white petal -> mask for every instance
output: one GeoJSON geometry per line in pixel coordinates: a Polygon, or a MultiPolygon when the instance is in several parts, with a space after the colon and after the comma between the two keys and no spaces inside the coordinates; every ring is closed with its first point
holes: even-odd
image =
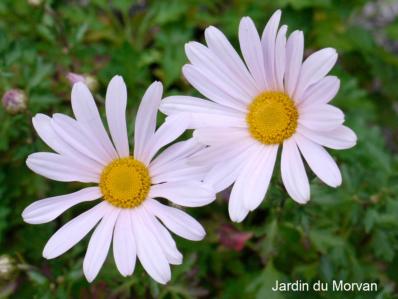
{"type": "Polygon", "coordinates": [[[51,118],[43,114],[37,114],[32,119],[33,126],[40,137],[46,144],[58,153],[62,155],[67,156],[89,168],[93,169],[98,172],[100,172],[102,168],[101,164],[90,158],[83,153],[77,150],[62,139],[55,131],[52,125],[51,118]]]}
{"type": "Polygon", "coordinates": [[[275,47],[276,37],[278,29],[281,16],[281,10],[276,10],[268,22],[265,27],[261,39],[262,47],[264,55],[264,59],[266,76],[267,84],[268,88],[272,90],[276,90],[277,86],[275,75],[275,47]]]}
{"type": "Polygon", "coordinates": [[[237,142],[232,143],[222,143],[210,146],[199,151],[190,158],[191,163],[194,165],[201,165],[212,166],[216,163],[229,160],[235,157],[240,153],[245,150],[256,142],[251,138],[243,138],[237,142]]]}
{"type": "Polygon", "coordinates": [[[246,191],[243,199],[245,208],[251,211],[255,210],[259,206],[263,200],[266,194],[272,176],[277,154],[278,150],[278,145],[271,145],[267,146],[261,146],[261,149],[257,156],[252,159],[242,171],[241,175],[251,179],[246,181],[243,187],[246,191]]]}
{"type": "Polygon", "coordinates": [[[287,191],[292,198],[298,203],[303,204],[309,201],[310,197],[310,189],[307,175],[305,171],[304,165],[295,141],[293,138],[291,138],[284,141],[282,150],[281,161],[281,173],[284,185],[287,191]]]}
{"type": "Polygon", "coordinates": [[[83,154],[93,160],[97,162],[103,166],[106,166],[111,160],[108,159],[107,155],[101,146],[98,145],[98,143],[92,135],[86,135],[78,124],[77,121],[72,118],[62,114],[54,114],[51,120],[51,125],[56,133],[64,142],[68,144],[72,147],[77,151],[83,154]]]}
{"type": "Polygon", "coordinates": [[[245,149],[239,152],[233,157],[227,160],[219,162],[212,167],[205,177],[203,181],[213,187],[216,192],[219,192],[227,188],[236,180],[240,173],[242,168],[249,159],[253,153],[255,153],[257,145],[254,142],[252,145],[245,149]]]}
{"type": "Polygon", "coordinates": [[[244,207],[243,198],[245,194],[244,193],[244,188],[242,188],[248,178],[238,177],[233,186],[231,192],[229,200],[228,208],[230,219],[234,222],[242,222],[249,212],[249,210],[244,207]]]}
{"type": "Polygon", "coordinates": [[[175,113],[187,113],[187,112],[195,114],[206,114],[225,115],[238,117],[242,115],[242,112],[232,108],[207,100],[190,96],[170,96],[165,98],[161,101],[160,110],[163,113],[167,115],[172,115],[175,113]]]}
{"type": "Polygon", "coordinates": [[[196,241],[202,240],[206,234],[204,229],[201,224],[192,217],[186,213],[178,209],[168,206],[164,205],[153,199],[147,199],[143,204],[151,213],[161,220],[166,227],[174,233],[179,236],[189,240],[196,241]]]}
{"type": "Polygon", "coordinates": [[[188,157],[197,152],[205,147],[192,138],[188,139],[190,140],[181,141],[173,144],[169,146],[163,151],[153,160],[151,162],[149,166],[150,172],[152,175],[156,175],[162,172],[164,165],[167,169],[169,164],[175,161],[188,157]]]}
{"type": "Polygon", "coordinates": [[[240,47],[247,66],[257,85],[259,90],[266,90],[267,88],[266,78],[264,66],[264,60],[260,38],[253,22],[250,17],[243,17],[240,22],[239,29],[239,37],[240,47]]]}
{"type": "Polygon", "coordinates": [[[347,149],[355,146],[357,141],[357,137],[355,133],[349,128],[345,126],[339,126],[335,129],[331,131],[325,132],[319,132],[311,130],[301,126],[297,127],[297,132],[298,132],[314,142],[326,147],[339,150],[343,149],[347,149]]]}
{"type": "Polygon", "coordinates": [[[122,209],[117,219],[114,232],[113,239],[113,252],[116,265],[120,273],[124,276],[128,276],[133,274],[135,268],[136,260],[136,243],[129,209],[122,209]]]}
{"type": "Polygon", "coordinates": [[[185,113],[189,115],[190,122],[189,123],[188,128],[210,127],[220,127],[235,126],[242,127],[246,126],[245,119],[246,112],[238,111],[232,108],[224,106],[214,102],[193,97],[187,96],[170,96],[161,101],[160,110],[167,115],[174,115],[180,113],[185,113]]]}
{"type": "Polygon", "coordinates": [[[137,113],[135,122],[134,141],[134,158],[140,159],[145,151],[148,143],[150,139],[153,135],[155,131],[156,125],[157,111],[159,106],[163,91],[163,85],[159,82],[153,82],[148,88],[145,93],[143,97],[137,113]]]}
{"type": "Polygon", "coordinates": [[[254,94],[261,92],[256,86],[254,80],[247,69],[242,60],[238,54],[221,31],[214,27],[210,25],[205,31],[205,36],[206,42],[209,48],[214,55],[223,62],[223,63],[230,71],[232,75],[233,73],[235,83],[250,92],[254,94]]]}
{"type": "Polygon", "coordinates": [[[65,182],[77,181],[81,182],[90,183],[99,183],[99,174],[75,162],[75,161],[68,157],[53,153],[42,152],[38,152],[33,154],[29,155],[26,161],[27,166],[33,171],[43,176],[53,180],[65,182]]]}
{"type": "Polygon", "coordinates": [[[22,216],[25,222],[32,224],[38,224],[45,223],[51,221],[56,218],[65,211],[75,205],[82,202],[95,200],[102,197],[99,187],[88,187],[76,192],[70,194],[58,196],[51,197],[44,199],[36,201],[23,210],[22,216]]]}
{"type": "Polygon", "coordinates": [[[71,220],[64,225],[50,238],[45,247],[43,251],[43,257],[50,259],[55,258],[61,255],[67,251],[84,238],[87,234],[98,222],[103,217],[105,213],[109,211],[109,205],[104,201],[87,211],[81,214],[75,218],[71,220]]]}
{"type": "Polygon", "coordinates": [[[225,59],[219,59],[210,49],[203,45],[197,42],[190,42],[185,45],[185,51],[188,58],[190,62],[194,65],[208,70],[223,81],[230,86],[232,90],[242,96],[239,98],[249,100],[255,97],[259,92],[259,91],[251,85],[244,84],[241,78],[241,74],[236,74],[232,70],[228,68],[228,61],[227,65],[222,61],[225,59]]]}
{"type": "Polygon", "coordinates": [[[110,82],[107,89],[106,96],[106,112],[107,120],[110,132],[115,146],[118,153],[119,157],[129,157],[129,150],[126,120],[127,90],[124,82],[122,76],[114,76],[110,82]]]}
{"type": "Polygon", "coordinates": [[[94,100],[88,88],[81,81],[73,85],[72,92],[72,98],[71,102],[73,111],[77,121],[80,126],[87,134],[91,134],[94,138],[100,145],[103,149],[107,155],[108,160],[112,160],[117,158],[117,154],[114,148],[104,127],[100,116],[94,100]]]}
{"type": "Polygon", "coordinates": [[[146,227],[150,230],[155,237],[157,241],[169,263],[174,265],[178,265],[182,263],[183,256],[178,250],[175,242],[170,234],[164,226],[155,218],[153,214],[146,210],[145,206],[141,211],[143,214],[146,227]]]}
{"type": "Polygon", "coordinates": [[[297,84],[301,68],[303,56],[304,48],[304,37],[302,31],[294,31],[289,37],[286,44],[286,69],[284,79],[285,77],[285,90],[291,98],[293,97],[297,84]]]}
{"type": "Polygon", "coordinates": [[[282,91],[284,91],[284,80],[283,82],[285,72],[286,62],[286,38],[287,26],[283,25],[278,32],[276,39],[275,50],[275,72],[276,86],[277,90],[282,91]]]}
{"type": "Polygon", "coordinates": [[[114,227],[117,219],[121,209],[111,207],[111,210],[106,213],[99,224],[96,228],[93,234],[90,239],[86,253],[83,263],[83,271],[86,278],[88,282],[92,282],[98,274],[107,256],[112,239],[114,227]]]}
{"type": "Polygon", "coordinates": [[[133,225],[134,233],[136,237],[137,253],[139,259],[146,272],[155,280],[160,283],[163,284],[167,283],[171,278],[171,273],[169,264],[166,258],[155,237],[150,230],[146,227],[142,213],[142,207],[139,207],[131,210],[131,218],[133,225]]]}
{"type": "Polygon", "coordinates": [[[176,139],[184,133],[188,126],[189,119],[186,115],[182,114],[177,114],[179,115],[169,116],[166,120],[157,130],[150,140],[147,148],[142,154],[140,158],[147,166],[157,152],[163,147],[176,139]]]}
{"type": "Polygon", "coordinates": [[[248,212],[257,208],[264,198],[273,172],[278,146],[266,146],[257,144],[246,159],[246,163],[242,168],[236,180],[231,192],[229,206],[229,210],[231,221],[240,222],[247,216],[248,212]]]}
{"type": "Polygon", "coordinates": [[[207,185],[197,181],[181,181],[179,182],[169,182],[161,184],[153,185],[150,190],[148,196],[152,198],[160,197],[161,198],[165,198],[179,205],[189,207],[196,207],[206,205],[215,200],[215,195],[213,190],[207,185]],[[192,190],[196,190],[193,193],[192,190]]]}
{"type": "Polygon", "coordinates": [[[336,187],[342,184],[342,179],[340,171],[336,163],[333,159],[323,147],[309,140],[297,133],[294,137],[299,147],[301,152],[308,164],[312,170],[323,182],[332,187],[336,187]]]}
{"type": "MultiPolygon", "coordinates": [[[[192,85],[196,85],[204,90],[204,95],[210,91],[213,93],[212,94],[226,95],[228,101],[217,100],[221,104],[239,110],[243,110],[246,105],[251,101],[252,97],[248,95],[244,92],[232,81],[227,80],[219,70],[214,72],[213,68],[206,67],[201,64],[190,64],[185,66],[191,66],[195,73],[191,73],[188,69],[187,78],[192,85]],[[190,79],[195,80],[194,82],[191,82],[190,79]],[[196,82],[196,80],[201,80],[201,82],[196,82]]],[[[218,99],[221,97],[216,97],[215,100],[218,99]]]]}
{"type": "Polygon", "coordinates": [[[299,118],[298,123],[309,129],[320,131],[331,131],[343,124],[344,120],[344,113],[339,109],[331,105],[327,104],[320,105],[312,105],[299,108],[299,118]]]}
{"type": "Polygon", "coordinates": [[[190,64],[185,64],[182,69],[184,76],[192,86],[196,88],[199,92],[207,98],[221,105],[240,111],[246,111],[246,106],[245,102],[249,101],[249,99],[243,98],[236,99],[233,93],[230,92],[229,86],[222,81],[215,77],[209,71],[190,64]]]}
{"type": "Polygon", "coordinates": [[[195,130],[193,134],[193,138],[199,142],[203,144],[210,145],[214,145],[222,143],[234,142],[249,138],[250,135],[247,129],[241,128],[213,128],[210,127],[206,128],[200,128],[195,130]]]}
{"type": "Polygon", "coordinates": [[[313,84],[321,80],[333,67],[337,60],[337,54],[335,49],[331,48],[325,48],[312,54],[303,62],[300,73],[300,77],[293,97],[298,103],[300,98],[301,99],[303,94],[308,87],[313,84]]]}
{"type": "Polygon", "coordinates": [[[187,159],[180,159],[182,160],[170,162],[163,166],[158,170],[155,174],[151,172],[151,180],[152,184],[157,184],[165,182],[176,182],[190,180],[194,180],[199,181],[203,180],[204,176],[208,169],[208,166],[195,166],[190,164],[187,159]]]}
{"type": "Polygon", "coordinates": [[[340,81],[337,77],[333,76],[326,76],[318,82],[312,85],[304,92],[302,98],[298,100],[300,100],[300,105],[304,107],[308,105],[326,104],[332,100],[336,95],[339,89],[340,85],[340,81]]]}

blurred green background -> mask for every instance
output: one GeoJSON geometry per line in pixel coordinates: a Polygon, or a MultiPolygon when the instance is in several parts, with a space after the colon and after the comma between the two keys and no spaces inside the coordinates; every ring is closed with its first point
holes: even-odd
{"type": "Polygon", "coordinates": [[[128,1],[82,0],[69,1],[33,0],[2,0],[0,4],[0,94],[16,88],[20,90],[12,95],[27,103],[27,108],[7,98],[0,110],[0,297],[23,298],[234,298],[398,298],[398,17],[398,1],[290,0],[213,1],[209,0],[128,1]],[[88,285],[82,274],[82,263],[88,238],[58,259],[48,261],[41,257],[42,249],[52,233],[64,223],[89,207],[89,203],[79,205],[49,224],[34,226],[23,223],[20,215],[25,206],[38,199],[71,192],[79,188],[80,184],[52,182],[33,173],[24,165],[27,154],[48,149],[32,129],[31,117],[38,112],[49,114],[59,112],[71,115],[70,100],[71,84],[66,76],[72,72],[82,75],[88,82],[102,112],[106,85],[113,75],[121,74],[127,83],[129,95],[128,110],[129,132],[131,137],[135,112],[144,90],[154,79],[163,81],[166,94],[197,94],[181,76],[181,67],[185,63],[184,44],[191,40],[203,41],[203,30],[210,25],[218,26],[237,46],[238,23],[243,15],[251,16],[261,32],[273,10],[283,8],[282,22],[289,25],[290,30],[301,29],[305,32],[306,55],[322,47],[335,47],[340,55],[333,73],[342,79],[341,89],[333,103],[345,111],[347,125],[355,130],[359,137],[358,146],[349,150],[332,152],[343,172],[343,185],[336,190],[325,186],[311,174],[312,201],[302,207],[291,200],[282,186],[279,172],[275,172],[267,200],[241,224],[231,224],[227,212],[227,191],[219,195],[217,201],[209,207],[187,210],[204,224],[208,234],[202,242],[188,242],[176,237],[178,246],[184,255],[184,264],[172,267],[172,281],[166,286],[159,285],[150,279],[138,263],[133,277],[123,279],[117,271],[111,254],[94,283],[88,285]],[[326,293],[277,293],[270,291],[276,279],[284,281],[329,281],[342,279],[348,282],[377,282],[378,292],[326,293]]]}

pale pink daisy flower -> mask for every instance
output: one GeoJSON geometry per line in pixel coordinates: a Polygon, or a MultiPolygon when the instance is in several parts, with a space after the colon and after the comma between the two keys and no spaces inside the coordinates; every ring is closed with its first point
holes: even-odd
{"type": "Polygon", "coordinates": [[[107,256],[112,240],[115,263],[120,273],[124,276],[131,275],[134,271],[137,256],[147,273],[160,283],[166,283],[171,277],[170,264],[181,264],[182,256],[167,228],[174,233],[189,240],[201,240],[205,234],[203,227],[189,215],[178,209],[159,202],[156,198],[166,198],[178,205],[190,207],[202,206],[214,200],[214,193],[201,182],[204,174],[204,167],[187,165],[187,158],[203,147],[193,140],[184,141],[173,144],[155,157],[159,150],[180,136],[186,128],[187,120],[185,116],[179,116],[168,120],[155,131],[157,114],[163,88],[160,82],[153,83],[147,90],[139,107],[135,123],[134,154],[130,156],[125,113],[127,101],[127,89],[121,76],[115,76],[109,83],[106,95],[106,115],[112,142],[110,139],[101,119],[94,100],[86,85],[80,82],[74,85],[72,91],[72,106],[75,119],[63,114],[55,114],[51,117],[39,113],[33,119],[33,124],[38,134],[56,153],[43,152],[35,153],[29,156],[26,163],[31,170],[50,179],[65,182],[73,181],[97,184],[70,194],[43,199],[35,202],[24,210],[22,216],[25,221],[32,224],[39,224],[51,221],[70,208],[78,203],[92,201],[102,198],[100,203],[65,224],[50,239],[43,250],[43,257],[50,259],[60,256],[80,241],[96,226],[89,242],[83,265],[84,274],[90,282],[97,276],[107,256]]]}
{"type": "Polygon", "coordinates": [[[277,157],[278,149],[281,148],[281,174],[284,185],[290,196],[299,203],[304,204],[310,199],[310,191],[309,182],[301,155],[320,180],[332,187],[340,186],[342,180],[340,171],[334,160],[324,148],[343,149],[350,148],[356,144],[356,134],[343,124],[345,116],[341,110],[329,104],[339,89],[339,78],[327,75],[337,61],[337,52],[331,48],[326,48],[313,53],[303,61],[304,40],[302,31],[293,31],[287,39],[287,25],[279,26],[281,11],[277,10],[267,24],[260,38],[253,22],[249,17],[242,17],[239,28],[239,42],[245,64],[222,32],[214,27],[207,28],[205,32],[206,46],[196,42],[191,42],[186,45],[186,53],[191,63],[183,67],[183,75],[195,88],[209,100],[186,96],[171,96],[162,101],[160,110],[170,116],[189,115],[191,119],[189,127],[195,129],[194,138],[210,147],[197,154],[193,161],[213,166],[204,181],[213,185],[218,192],[234,183],[229,202],[229,211],[231,219],[238,222],[243,220],[249,212],[257,208],[263,200],[267,191],[277,157]]]}

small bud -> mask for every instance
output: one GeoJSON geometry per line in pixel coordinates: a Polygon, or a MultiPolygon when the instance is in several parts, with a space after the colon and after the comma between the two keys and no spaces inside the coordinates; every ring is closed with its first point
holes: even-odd
{"type": "Polygon", "coordinates": [[[43,1],[41,0],[27,0],[28,4],[32,6],[37,6],[41,5],[43,1]]]}
{"type": "Polygon", "coordinates": [[[93,76],[89,74],[85,74],[84,76],[85,78],[85,82],[89,89],[93,92],[97,90],[99,86],[97,79],[93,76]]]}
{"type": "Polygon", "coordinates": [[[83,75],[77,74],[78,73],[69,72],[66,76],[66,77],[69,81],[71,84],[72,85],[78,82],[81,82],[85,83],[85,79],[83,75]]]}
{"type": "Polygon", "coordinates": [[[86,84],[89,89],[93,92],[95,92],[98,88],[98,83],[97,79],[93,76],[89,74],[79,74],[71,72],[69,72],[66,76],[66,77],[70,83],[72,85],[78,82],[82,82],[86,84]]]}
{"type": "Polygon", "coordinates": [[[17,266],[16,268],[15,260],[10,256],[5,254],[0,256],[0,281],[7,281],[12,280],[17,271],[17,266]]]}
{"type": "Polygon", "coordinates": [[[2,103],[4,108],[7,112],[11,114],[15,114],[23,111],[26,110],[27,106],[28,99],[24,91],[23,91],[19,89],[12,89],[10,90],[5,92],[2,99],[2,103]]]}

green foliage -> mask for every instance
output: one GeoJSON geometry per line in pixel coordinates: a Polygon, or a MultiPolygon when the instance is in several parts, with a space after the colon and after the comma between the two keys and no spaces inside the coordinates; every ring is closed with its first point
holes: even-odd
{"type": "Polygon", "coordinates": [[[376,31],[368,30],[358,21],[366,1],[321,0],[233,1],[190,0],[148,1],[62,1],[48,0],[36,6],[24,1],[0,1],[0,93],[14,87],[24,90],[29,98],[29,109],[22,114],[10,115],[0,108],[0,252],[15,259],[16,274],[11,278],[0,277],[0,297],[8,294],[11,298],[257,298],[394,298],[398,298],[398,130],[397,99],[398,53],[381,44],[375,35],[382,35],[391,40],[398,40],[398,20],[376,31]],[[336,189],[329,188],[311,175],[311,201],[303,207],[291,200],[284,189],[277,168],[266,201],[241,224],[234,224],[235,229],[254,233],[243,249],[238,252],[224,246],[219,241],[220,226],[229,223],[225,193],[220,194],[218,200],[210,206],[188,211],[204,224],[208,234],[202,242],[190,242],[177,238],[178,246],[184,255],[184,264],[172,267],[173,279],[167,286],[155,284],[138,264],[133,278],[122,278],[117,271],[111,253],[95,283],[88,285],[82,274],[82,263],[88,238],[58,259],[48,261],[41,257],[42,249],[51,234],[66,221],[89,207],[88,203],[67,212],[57,220],[45,225],[34,226],[23,223],[21,213],[28,204],[38,199],[77,190],[81,185],[53,182],[39,177],[26,168],[25,161],[29,154],[46,148],[32,129],[31,117],[38,112],[49,114],[57,112],[70,114],[70,86],[64,75],[69,72],[92,74],[100,83],[95,95],[102,112],[106,84],[114,74],[123,75],[129,90],[128,115],[130,135],[137,106],[146,87],[154,80],[164,81],[166,95],[196,93],[181,76],[181,67],[185,63],[184,44],[191,40],[203,41],[203,30],[210,25],[219,26],[236,46],[239,19],[244,15],[252,16],[260,31],[275,8],[283,8],[283,21],[292,30],[303,29],[308,52],[327,46],[336,48],[340,55],[338,64],[333,72],[341,78],[341,90],[333,103],[345,111],[347,123],[359,135],[358,146],[349,150],[332,152],[343,172],[343,185],[336,189]],[[270,291],[276,280],[290,282],[300,279],[308,282],[340,280],[378,283],[378,293],[278,293],[270,291]]]}

